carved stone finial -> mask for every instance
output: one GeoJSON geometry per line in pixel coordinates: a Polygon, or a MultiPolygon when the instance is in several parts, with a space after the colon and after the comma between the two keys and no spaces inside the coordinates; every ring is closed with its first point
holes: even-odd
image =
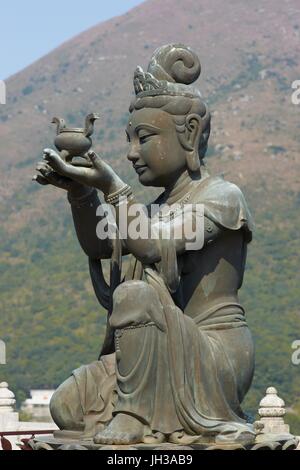
{"type": "Polygon", "coordinates": [[[14,406],[16,402],[14,393],[10,390],[8,389],[8,385],[6,382],[2,382],[1,384],[0,382],[0,413],[13,413],[14,411],[14,406]]]}
{"type": "Polygon", "coordinates": [[[254,425],[257,433],[261,435],[265,435],[269,434],[276,435],[289,435],[289,425],[285,424],[284,420],[283,418],[286,412],[284,400],[279,397],[276,388],[272,387],[267,388],[265,397],[260,401],[258,413],[260,417],[260,420],[255,422],[254,425]]]}
{"type": "Polygon", "coordinates": [[[268,417],[282,417],[286,414],[285,406],[285,402],[278,395],[278,393],[275,387],[268,387],[266,391],[266,396],[260,401],[258,413],[261,418],[268,417]]]}

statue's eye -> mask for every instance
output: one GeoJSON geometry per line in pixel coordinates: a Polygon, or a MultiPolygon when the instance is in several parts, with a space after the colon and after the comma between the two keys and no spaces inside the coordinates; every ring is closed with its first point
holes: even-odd
{"type": "Polygon", "coordinates": [[[126,137],[127,142],[130,142],[130,137],[127,131],[125,131],[126,137]]]}
{"type": "Polygon", "coordinates": [[[140,135],[139,138],[140,144],[143,144],[150,140],[150,138],[154,136],[155,135],[157,135],[153,133],[151,134],[140,135]]]}

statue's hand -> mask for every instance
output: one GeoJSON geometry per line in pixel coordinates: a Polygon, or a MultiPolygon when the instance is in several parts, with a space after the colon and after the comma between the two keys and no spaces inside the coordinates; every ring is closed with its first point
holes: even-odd
{"type": "Polygon", "coordinates": [[[83,195],[89,189],[77,182],[67,177],[61,175],[53,170],[45,161],[40,161],[42,162],[38,162],[36,169],[39,173],[33,177],[33,181],[34,181],[41,185],[45,186],[49,184],[67,191],[74,197],[83,195]]]}
{"type": "Polygon", "coordinates": [[[33,180],[42,185],[48,185],[50,184],[56,187],[66,190],[70,190],[73,183],[77,184],[69,178],[62,176],[56,172],[52,170],[52,169],[46,162],[42,161],[37,163],[36,169],[39,173],[33,177],[33,180]]]}
{"type": "Polygon", "coordinates": [[[119,185],[124,186],[124,184],[109,165],[102,160],[95,152],[90,151],[87,155],[92,165],[91,167],[75,166],[64,161],[58,153],[50,149],[44,149],[44,159],[51,168],[53,170],[60,175],[66,178],[73,180],[82,185],[98,188],[106,194],[113,192],[119,185]]]}
{"type": "Polygon", "coordinates": [[[43,154],[44,163],[50,168],[50,170],[54,171],[62,176],[66,176],[65,173],[67,173],[67,167],[72,165],[65,162],[65,161],[58,152],[55,151],[51,149],[44,149],[43,154]]]}

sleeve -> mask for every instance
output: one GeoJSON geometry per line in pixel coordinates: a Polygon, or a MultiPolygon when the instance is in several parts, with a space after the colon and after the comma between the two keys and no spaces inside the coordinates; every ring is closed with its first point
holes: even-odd
{"type": "Polygon", "coordinates": [[[225,181],[218,177],[206,190],[201,199],[204,205],[204,215],[213,222],[222,227],[232,230],[238,230],[242,229],[244,232],[246,240],[249,243],[252,239],[253,226],[254,226],[252,217],[242,192],[236,185],[225,181]]]}

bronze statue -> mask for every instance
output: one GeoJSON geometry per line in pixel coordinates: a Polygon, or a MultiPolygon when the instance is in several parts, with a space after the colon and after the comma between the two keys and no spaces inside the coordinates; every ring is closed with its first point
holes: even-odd
{"type": "MultiPolygon", "coordinates": [[[[139,66],[134,75],[135,97],[130,106],[130,116],[126,131],[129,144],[128,158],[143,185],[165,188],[155,202],[161,206],[177,204],[182,213],[187,204],[204,206],[204,246],[195,251],[188,251],[185,237],[135,239],[128,232],[124,238],[99,240],[96,233],[99,218],[95,214],[100,202],[97,189],[103,193],[106,202],[114,206],[117,226],[121,208],[126,210],[130,222],[130,209],[136,201],[131,189],[102,158],[91,151],[85,156],[90,166],[74,166],[52,150],[45,149],[44,160],[36,166],[40,174],[34,178],[41,184],[52,184],[67,190],[78,239],[89,260],[91,277],[97,298],[108,310],[107,332],[99,360],[78,369],[58,388],[51,402],[52,417],[60,428],[76,436],[92,437],[95,443],[106,444],[158,443],[166,441],[174,443],[207,442],[252,442],[255,436],[252,426],[247,422],[240,405],[251,384],[254,368],[253,342],[238,295],[243,279],[247,248],[252,236],[251,219],[243,194],[237,186],[207,172],[204,162],[210,131],[210,114],[199,92],[192,84],[200,75],[200,63],[194,52],[183,44],[172,44],[161,47],[154,52],[146,74],[139,66]],[[112,259],[110,287],[104,280],[101,259],[112,259]],[[121,279],[121,259],[125,254],[131,254],[131,262],[125,277],[121,279]]],[[[177,217],[170,213],[164,219],[176,230],[177,217]]],[[[149,215],[146,222],[151,226],[152,220],[149,215]]]]}

